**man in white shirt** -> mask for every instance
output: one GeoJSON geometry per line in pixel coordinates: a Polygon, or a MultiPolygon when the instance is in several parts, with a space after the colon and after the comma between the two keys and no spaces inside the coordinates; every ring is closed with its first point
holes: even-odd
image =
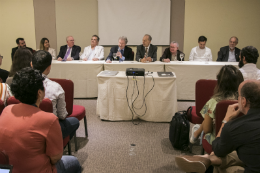
{"type": "Polygon", "coordinates": [[[91,45],[87,47],[86,46],[83,53],[80,57],[80,59],[84,60],[85,61],[96,61],[104,59],[104,47],[102,46],[98,46],[99,41],[100,39],[97,35],[93,35],[91,39],[91,45]]]}
{"type": "Polygon", "coordinates": [[[51,68],[52,57],[50,53],[46,51],[40,50],[33,55],[32,62],[31,64],[33,68],[40,71],[45,78],[44,82],[43,80],[45,91],[45,98],[49,98],[52,102],[53,108],[53,113],[59,118],[59,122],[62,130],[63,138],[70,136],[71,139],[74,135],[79,126],[79,121],[78,119],[74,117],[70,117],[66,118],[68,114],[66,109],[65,94],[65,93],[62,87],[57,83],[47,78],[47,76],[50,72],[51,68]]]}
{"type": "Polygon", "coordinates": [[[254,47],[252,46],[248,46],[244,48],[240,51],[240,54],[239,59],[240,57],[239,66],[240,70],[244,78],[244,80],[254,79],[256,80],[260,80],[260,71],[256,66],[257,61],[259,56],[258,50],[254,47]]]}
{"type": "Polygon", "coordinates": [[[212,56],[211,49],[210,49],[207,47],[206,46],[207,38],[204,36],[200,36],[198,40],[199,45],[193,48],[192,49],[189,57],[189,61],[212,61],[212,56]]]}

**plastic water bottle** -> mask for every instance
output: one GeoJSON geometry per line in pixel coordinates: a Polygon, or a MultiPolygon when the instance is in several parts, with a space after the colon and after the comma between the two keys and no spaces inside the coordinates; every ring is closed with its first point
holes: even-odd
{"type": "Polygon", "coordinates": [[[129,155],[131,156],[135,156],[136,155],[135,150],[135,146],[137,145],[133,144],[130,144],[130,150],[129,155]]]}

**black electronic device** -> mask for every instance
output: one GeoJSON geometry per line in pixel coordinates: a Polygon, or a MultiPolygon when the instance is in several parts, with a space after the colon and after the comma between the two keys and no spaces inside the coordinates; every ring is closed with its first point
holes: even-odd
{"type": "Polygon", "coordinates": [[[145,69],[143,68],[127,68],[126,71],[126,76],[144,76],[145,74],[145,69]]]}

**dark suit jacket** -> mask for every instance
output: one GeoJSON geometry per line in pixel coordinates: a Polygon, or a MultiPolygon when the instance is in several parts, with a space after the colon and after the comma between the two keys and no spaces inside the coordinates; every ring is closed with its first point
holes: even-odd
{"type": "MultiPolygon", "coordinates": [[[[157,61],[157,46],[155,46],[151,44],[150,45],[148,55],[149,58],[150,56],[153,60],[154,61],[152,62],[157,61]]],[[[137,45],[136,61],[139,61],[140,57],[142,59],[144,57],[145,53],[145,47],[143,45],[139,45],[138,47],[137,45]]]]}
{"type": "MultiPolygon", "coordinates": [[[[217,61],[220,61],[227,62],[229,57],[229,46],[227,46],[220,48],[220,51],[218,52],[218,56],[217,61]]],[[[240,49],[235,47],[235,57],[237,62],[239,61],[240,49]]]]}
{"type": "Polygon", "coordinates": [[[7,78],[8,78],[9,73],[10,72],[0,68],[0,78],[2,79],[3,83],[5,83],[7,78]]]}
{"type": "MultiPolygon", "coordinates": [[[[125,46],[123,54],[124,58],[125,56],[125,61],[133,61],[134,59],[133,52],[132,54],[132,49],[129,47],[125,46]]],[[[113,53],[117,53],[118,51],[118,46],[115,46],[111,48],[110,51],[110,52],[107,58],[106,59],[106,60],[110,60],[112,61],[114,60],[113,55],[113,53]]],[[[118,59],[119,61],[119,58],[118,59]]]]}
{"type": "MultiPolygon", "coordinates": [[[[81,51],[81,47],[76,45],[75,44],[72,48],[71,57],[75,59],[73,60],[79,60],[79,54],[81,51]]],[[[67,45],[62,46],[60,47],[60,51],[58,56],[57,58],[61,57],[63,59],[66,53],[67,49],[67,45]]]]}
{"type": "MultiPolygon", "coordinates": [[[[170,51],[170,48],[166,48],[161,58],[160,57],[160,61],[163,61],[163,59],[170,59],[171,60],[172,55],[170,51]]],[[[180,61],[181,61],[180,56],[181,52],[182,53],[184,54],[184,56],[182,61],[184,61],[185,57],[185,54],[179,50],[177,50],[177,60],[180,61]]]]}
{"type": "MultiPolygon", "coordinates": [[[[14,47],[16,48],[12,48],[12,51],[11,56],[13,62],[13,57],[15,53],[18,48],[19,47],[14,47]]],[[[25,48],[29,49],[33,54],[34,52],[34,50],[32,48],[28,47],[25,48]]]]}

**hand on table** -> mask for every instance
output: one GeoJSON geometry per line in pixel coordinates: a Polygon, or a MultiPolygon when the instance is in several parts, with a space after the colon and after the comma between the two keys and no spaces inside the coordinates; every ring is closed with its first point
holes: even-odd
{"type": "Polygon", "coordinates": [[[146,63],[147,59],[146,61],[146,58],[142,58],[141,61],[142,63],[146,63]]]}
{"type": "Polygon", "coordinates": [[[146,60],[150,62],[152,62],[152,58],[151,57],[147,57],[146,60]]]}
{"type": "Polygon", "coordinates": [[[62,61],[62,58],[60,57],[56,60],[61,61],[62,61]]]}
{"type": "Polygon", "coordinates": [[[164,59],[163,62],[170,62],[170,59],[164,59]]]}
{"type": "Polygon", "coordinates": [[[91,59],[94,61],[98,61],[100,59],[96,58],[91,59]]]}
{"type": "Polygon", "coordinates": [[[106,63],[112,63],[112,61],[108,60],[106,60],[106,63]]]}
{"type": "Polygon", "coordinates": [[[72,61],[73,60],[72,57],[68,57],[67,60],[68,61],[72,61]]]}

